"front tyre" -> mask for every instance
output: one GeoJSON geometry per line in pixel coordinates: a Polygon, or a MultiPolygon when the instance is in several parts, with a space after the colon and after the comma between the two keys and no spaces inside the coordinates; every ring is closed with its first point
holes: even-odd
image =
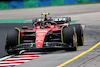
{"type": "MultiPolygon", "coordinates": [[[[75,29],[75,27],[69,25],[68,27],[64,27],[63,30],[63,42],[69,44],[70,47],[71,45],[72,49],[70,50],[76,51],[77,49],[77,37],[75,29]]],[[[69,49],[64,49],[67,50],[69,49]]]]}
{"type": "Polygon", "coordinates": [[[78,46],[83,46],[83,41],[84,39],[83,34],[83,30],[81,26],[81,24],[72,24],[72,27],[73,25],[76,29],[77,38],[78,46]]]}
{"type": "Polygon", "coordinates": [[[11,30],[7,33],[6,38],[6,42],[5,49],[7,52],[7,53],[11,55],[12,54],[18,54],[19,51],[8,52],[10,51],[8,50],[15,46],[19,44],[20,43],[18,43],[20,39],[19,40],[20,35],[18,34],[21,32],[16,29],[12,29],[14,30],[11,30]]]}

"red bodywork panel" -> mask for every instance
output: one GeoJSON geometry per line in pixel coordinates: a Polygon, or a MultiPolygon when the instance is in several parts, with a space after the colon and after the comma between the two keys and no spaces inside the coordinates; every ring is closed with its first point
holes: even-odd
{"type": "Polygon", "coordinates": [[[35,42],[36,48],[41,48],[42,47],[46,34],[52,29],[42,29],[44,30],[40,29],[37,29],[36,32],[36,38],[35,42]]]}
{"type": "MultiPolygon", "coordinates": [[[[73,23],[64,23],[66,24],[62,24],[58,27],[57,24],[53,25],[49,25],[48,28],[41,29],[40,26],[36,26],[31,30],[26,29],[24,25],[24,27],[25,29],[21,31],[21,35],[25,35],[22,33],[27,32],[35,32],[36,33],[35,38],[35,44],[36,48],[41,48],[43,45],[44,40],[47,33],[51,31],[61,31],[61,30],[60,26],[62,26],[71,24],[73,23]]],[[[85,27],[85,25],[82,25],[83,30],[85,27]]],[[[27,26],[26,25],[26,27],[27,27],[27,26]]]]}
{"type": "Polygon", "coordinates": [[[27,32],[35,32],[36,33],[35,40],[35,44],[36,48],[40,48],[44,45],[43,44],[46,34],[50,31],[61,31],[61,29],[58,29],[60,28],[56,25],[49,25],[49,28],[41,29],[40,26],[37,26],[31,30],[25,30],[25,29],[21,31],[21,35],[25,35],[22,33],[27,32]]]}

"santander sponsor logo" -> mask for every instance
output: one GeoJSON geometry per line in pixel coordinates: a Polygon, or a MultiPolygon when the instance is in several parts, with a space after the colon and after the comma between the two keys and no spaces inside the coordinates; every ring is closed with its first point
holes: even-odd
{"type": "Polygon", "coordinates": [[[43,30],[39,30],[41,31],[36,31],[36,33],[47,32],[49,31],[43,30]]]}

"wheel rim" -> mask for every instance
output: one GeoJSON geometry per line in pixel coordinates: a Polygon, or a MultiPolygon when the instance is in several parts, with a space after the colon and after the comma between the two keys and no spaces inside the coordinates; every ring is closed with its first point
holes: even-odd
{"type": "Polygon", "coordinates": [[[74,41],[75,43],[74,47],[75,47],[77,51],[77,40],[76,29],[74,27],[74,33],[73,37],[75,38],[72,38],[76,40],[74,41]]]}
{"type": "Polygon", "coordinates": [[[81,27],[81,35],[82,45],[83,43],[83,31],[81,27]]]}
{"type": "Polygon", "coordinates": [[[74,44],[73,42],[74,46],[72,47],[76,48],[77,51],[77,36],[75,32],[74,31],[73,40],[74,44]]]}

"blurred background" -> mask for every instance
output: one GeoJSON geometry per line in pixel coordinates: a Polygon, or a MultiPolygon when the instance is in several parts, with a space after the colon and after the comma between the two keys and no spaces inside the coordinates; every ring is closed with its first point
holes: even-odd
{"type": "Polygon", "coordinates": [[[75,4],[80,3],[78,4],[82,3],[86,3],[95,2],[100,2],[100,0],[0,0],[0,9],[6,9],[19,8],[25,8],[38,7],[51,6],[60,5],[64,5],[75,4]]]}

